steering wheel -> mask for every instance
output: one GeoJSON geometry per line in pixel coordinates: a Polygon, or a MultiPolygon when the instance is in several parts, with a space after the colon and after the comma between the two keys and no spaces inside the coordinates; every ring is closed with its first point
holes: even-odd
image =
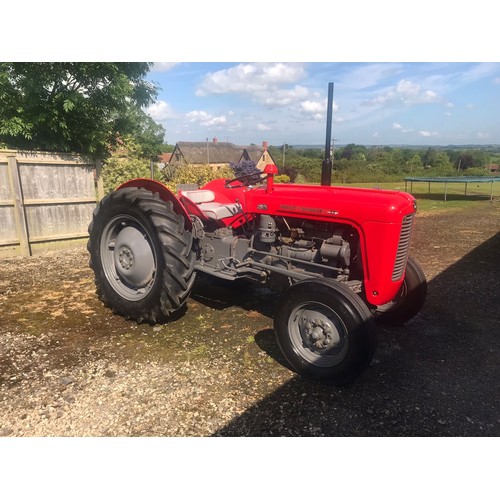
{"type": "Polygon", "coordinates": [[[267,174],[263,172],[258,172],[260,173],[246,174],[246,175],[226,180],[225,183],[225,188],[229,189],[242,187],[264,182],[267,178],[267,174]],[[239,185],[231,186],[231,184],[238,181],[243,184],[239,185]]]}

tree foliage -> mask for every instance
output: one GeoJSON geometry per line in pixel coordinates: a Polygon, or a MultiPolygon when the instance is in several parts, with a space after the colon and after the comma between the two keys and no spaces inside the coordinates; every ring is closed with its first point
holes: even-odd
{"type": "MultiPolygon", "coordinates": [[[[151,178],[151,160],[144,156],[142,148],[132,136],[125,136],[125,138],[120,140],[120,143],[106,160],[103,165],[102,175],[105,193],[109,193],[125,182],[135,178],[151,178]]],[[[155,162],[153,162],[153,177],[157,180],[161,180],[162,176],[155,162]]]]}
{"type": "MultiPolygon", "coordinates": [[[[336,148],[334,153],[332,182],[378,182],[399,180],[406,176],[444,176],[467,175],[487,175],[488,171],[484,167],[489,162],[495,162],[495,151],[490,148],[472,148],[408,147],[400,148],[387,146],[375,147],[369,147],[353,144],[349,144],[343,147],[336,148]]],[[[286,151],[286,164],[278,164],[280,173],[288,175],[294,183],[319,183],[321,178],[322,160],[325,156],[322,148],[308,148],[302,149],[289,147],[286,151]]],[[[280,158],[281,147],[269,146],[274,158],[280,158]]]]}
{"type": "Polygon", "coordinates": [[[129,135],[135,136],[137,143],[142,144],[143,155],[155,156],[160,152],[164,134],[163,127],[155,123],[142,109],[153,102],[158,94],[155,85],[143,80],[150,67],[150,63],[82,63],[62,62],[10,63],[0,63],[0,142],[12,148],[56,151],[68,151],[106,157],[121,137],[129,135]]]}

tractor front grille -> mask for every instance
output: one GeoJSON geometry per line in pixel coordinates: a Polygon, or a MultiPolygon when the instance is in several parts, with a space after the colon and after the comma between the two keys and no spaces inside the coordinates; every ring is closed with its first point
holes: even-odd
{"type": "Polygon", "coordinates": [[[404,273],[407,261],[414,219],[414,214],[409,214],[403,218],[398,248],[392,275],[392,281],[396,281],[400,280],[404,273]]]}

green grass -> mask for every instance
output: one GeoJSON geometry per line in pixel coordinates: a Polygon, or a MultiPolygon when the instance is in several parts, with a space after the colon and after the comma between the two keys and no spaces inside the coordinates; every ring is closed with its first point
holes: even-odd
{"type": "MultiPolygon", "coordinates": [[[[466,208],[471,205],[482,204],[490,207],[490,194],[491,184],[487,183],[469,183],[467,190],[467,195],[465,195],[465,185],[460,183],[450,183],[447,187],[447,201],[444,201],[445,184],[430,183],[430,194],[428,183],[413,183],[412,195],[416,198],[419,211],[428,211],[461,209],[466,208]]],[[[373,183],[358,183],[346,184],[346,186],[361,187],[374,187],[401,191],[405,192],[405,182],[404,180],[397,182],[373,183]]],[[[493,184],[493,201],[497,201],[500,197],[500,182],[493,184]]],[[[407,186],[408,193],[410,191],[410,182],[407,186]]]]}

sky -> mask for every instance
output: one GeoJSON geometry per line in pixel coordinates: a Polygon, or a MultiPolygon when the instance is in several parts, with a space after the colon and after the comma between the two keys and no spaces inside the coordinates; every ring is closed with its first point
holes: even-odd
{"type": "Polygon", "coordinates": [[[159,3],[152,0],[142,0],[137,9],[116,9],[113,2],[106,3],[90,0],[69,23],[61,23],[57,30],[44,29],[43,18],[50,24],[55,16],[65,16],[61,0],[34,1],[28,17],[24,15],[25,3],[13,2],[4,5],[5,18],[23,17],[23,37],[14,22],[3,26],[6,43],[0,45],[0,60],[47,61],[157,61],[147,78],[160,86],[157,102],[147,110],[166,129],[165,142],[219,140],[244,145],[266,141],[273,144],[325,144],[328,82],[334,82],[333,138],[336,144],[400,145],[500,144],[500,57],[497,17],[489,0],[477,0],[473,4],[453,5],[433,0],[422,0],[411,10],[402,1],[388,0],[326,3],[321,0],[310,0],[299,8],[284,8],[284,3],[256,0],[238,12],[233,1],[159,3]]]}
{"type": "Polygon", "coordinates": [[[242,145],[266,141],[273,145],[289,144],[294,145],[325,144],[328,83],[334,82],[332,138],[336,144],[393,145],[433,145],[500,144],[500,62],[366,62],[261,62],[198,62],[156,63],[147,78],[161,87],[156,103],[146,109],[152,118],[166,128],[165,141],[171,145],[179,141],[203,141],[216,139],[242,145]]]}

